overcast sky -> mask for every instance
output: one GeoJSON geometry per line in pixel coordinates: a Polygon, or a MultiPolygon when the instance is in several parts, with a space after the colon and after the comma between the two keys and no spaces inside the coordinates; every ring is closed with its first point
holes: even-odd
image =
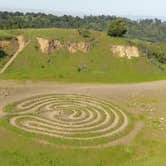
{"type": "Polygon", "coordinates": [[[91,14],[100,14],[121,15],[152,16],[156,16],[165,17],[166,15],[166,0],[0,0],[0,9],[32,9],[44,11],[60,12],[65,13],[80,13],[88,15],[91,14]]]}

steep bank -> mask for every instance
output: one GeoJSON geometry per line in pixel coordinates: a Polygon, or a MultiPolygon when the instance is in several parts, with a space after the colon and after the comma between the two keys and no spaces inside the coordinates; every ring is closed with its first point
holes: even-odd
{"type": "MultiPolygon", "coordinates": [[[[12,55],[8,62],[4,65],[0,71],[0,74],[4,73],[7,68],[12,64],[10,63],[14,63],[13,62],[16,58],[19,53],[23,50],[26,44],[26,42],[24,36],[20,35],[18,36],[17,36],[15,40],[16,40],[18,44],[18,48],[16,52],[12,55]]],[[[11,44],[9,43],[13,43],[13,40],[7,42],[5,41],[4,43],[4,41],[0,44],[7,46],[11,44]]]]}
{"type": "Polygon", "coordinates": [[[75,53],[79,51],[83,52],[84,53],[88,52],[88,51],[90,48],[90,44],[89,42],[81,41],[75,42],[67,41],[63,42],[59,40],[51,40],[39,37],[37,37],[37,40],[39,44],[41,51],[44,54],[49,54],[53,52],[61,49],[65,49],[67,50],[71,53],[75,53]]]}

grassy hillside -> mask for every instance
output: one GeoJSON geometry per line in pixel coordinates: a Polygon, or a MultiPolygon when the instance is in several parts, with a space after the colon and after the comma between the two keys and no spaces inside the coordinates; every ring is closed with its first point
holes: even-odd
{"type": "Polygon", "coordinates": [[[54,52],[49,55],[44,55],[40,50],[37,42],[36,37],[43,37],[49,39],[57,39],[63,41],[81,41],[85,40],[83,37],[79,36],[77,30],[53,29],[28,29],[24,30],[0,31],[0,34],[10,34],[14,35],[21,34],[25,35],[31,42],[17,58],[4,74],[0,76],[0,78],[11,79],[21,79],[44,80],[52,80],[68,82],[112,82],[110,83],[119,82],[137,82],[164,79],[166,78],[166,73],[157,66],[153,64],[142,55],[138,58],[134,58],[130,60],[126,58],[120,58],[112,54],[111,50],[111,46],[115,44],[132,45],[137,45],[143,42],[121,38],[109,38],[106,34],[99,32],[92,32],[92,38],[87,40],[93,40],[93,47],[86,53],[76,52],[78,53],[73,54],[64,49],[59,50],[54,52]]]}

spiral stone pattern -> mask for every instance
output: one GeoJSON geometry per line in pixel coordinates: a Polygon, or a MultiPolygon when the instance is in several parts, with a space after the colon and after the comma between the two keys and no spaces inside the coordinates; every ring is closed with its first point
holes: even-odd
{"type": "Polygon", "coordinates": [[[15,127],[25,131],[31,133],[48,136],[57,139],[68,141],[68,142],[73,141],[77,142],[78,141],[84,142],[84,145],[90,141],[98,141],[98,144],[102,144],[111,141],[116,134],[120,137],[124,130],[128,127],[129,121],[127,115],[121,110],[107,101],[93,97],[83,96],[84,95],[61,94],[53,94],[49,95],[37,96],[18,102],[14,105],[14,111],[11,113],[12,115],[9,120],[10,124],[15,127]]]}

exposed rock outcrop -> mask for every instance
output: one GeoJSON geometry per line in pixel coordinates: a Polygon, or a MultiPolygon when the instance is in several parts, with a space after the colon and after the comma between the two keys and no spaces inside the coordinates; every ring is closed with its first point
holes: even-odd
{"type": "MultiPolygon", "coordinates": [[[[0,71],[0,74],[4,73],[5,71],[12,63],[16,58],[19,53],[24,49],[27,44],[29,44],[29,42],[26,42],[25,38],[23,37],[25,36],[20,35],[20,36],[15,37],[17,38],[13,38],[13,40],[17,41],[18,49],[17,50],[12,56],[9,60],[3,67],[0,71]]],[[[14,43],[13,44],[14,46],[14,43]]]]}
{"type": "Polygon", "coordinates": [[[16,37],[18,42],[19,48],[20,49],[24,48],[26,43],[26,41],[23,35],[20,35],[16,37]]]}
{"type": "Polygon", "coordinates": [[[15,53],[18,48],[19,45],[17,37],[12,37],[7,39],[1,40],[0,41],[0,47],[7,55],[11,56],[15,53]]]}
{"type": "Polygon", "coordinates": [[[130,46],[118,45],[114,45],[112,48],[112,50],[113,54],[118,56],[121,57],[128,57],[126,58],[131,59],[133,57],[140,57],[140,54],[138,48],[134,46],[130,46]]]}
{"type": "Polygon", "coordinates": [[[46,54],[50,53],[56,49],[57,50],[63,47],[62,46],[62,45],[60,41],[56,40],[50,40],[38,37],[37,39],[40,46],[40,50],[41,48],[42,53],[46,53],[46,54]]]}
{"type": "Polygon", "coordinates": [[[90,44],[86,42],[82,41],[78,42],[67,42],[66,44],[66,48],[70,51],[68,52],[75,53],[78,51],[80,51],[84,53],[88,52],[88,51],[90,48],[90,44]]]}
{"type": "Polygon", "coordinates": [[[1,48],[8,47],[10,44],[11,40],[0,40],[0,46],[1,48]]]}
{"type": "Polygon", "coordinates": [[[42,53],[47,54],[48,54],[56,50],[63,49],[61,48],[66,49],[71,53],[77,53],[75,52],[80,51],[86,53],[90,48],[90,43],[83,41],[77,42],[73,42],[67,41],[63,43],[59,40],[50,40],[38,37],[37,40],[40,46],[40,50],[41,48],[42,53]]]}
{"type": "Polygon", "coordinates": [[[4,48],[4,49],[12,46],[12,45],[16,46],[16,43],[19,44],[18,41],[17,37],[10,37],[12,38],[0,40],[0,48],[4,48]]]}

